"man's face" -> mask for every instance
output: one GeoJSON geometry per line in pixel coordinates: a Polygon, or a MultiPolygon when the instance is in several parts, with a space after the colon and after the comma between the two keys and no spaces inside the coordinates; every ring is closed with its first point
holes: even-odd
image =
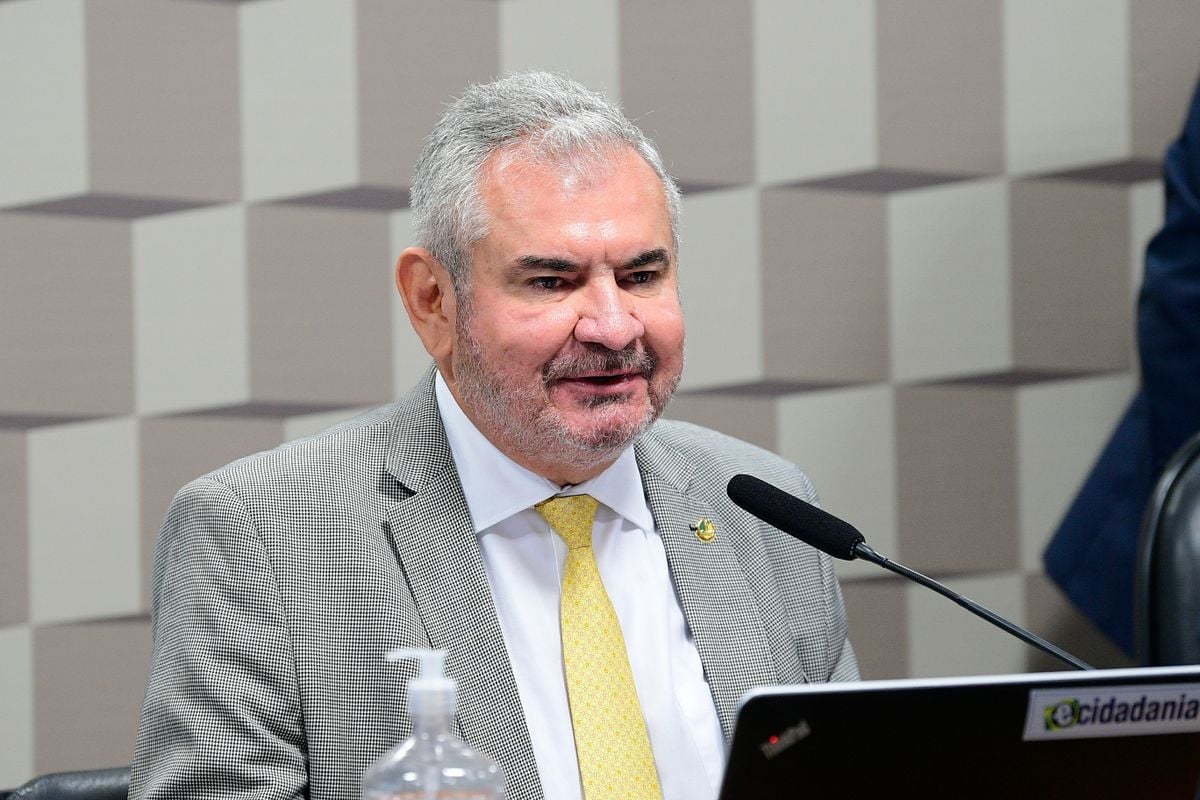
{"type": "Polygon", "coordinates": [[[676,283],[676,257],[663,187],[655,172],[630,148],[621,148],[600,165],[578,170],[566,165],[521,159],[521,152],[496,154],[486,166],[480,190],[490,218],[489,234],[473,246],[471,284],[458,304],[451,384],[465,411],[485,435],[512,458],[559,483],[578,483],[606,466],[663,411],[682,372],[684,330],[676,283]]]}

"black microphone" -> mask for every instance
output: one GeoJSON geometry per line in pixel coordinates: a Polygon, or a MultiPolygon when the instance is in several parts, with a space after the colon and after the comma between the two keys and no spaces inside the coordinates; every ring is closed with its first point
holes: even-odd
{"type": "Polygon", "coordinates": [[[865,537],[852,525],[756,477],[739,473],[730,480],[727,489],[730,499],[747,512],[830,556],[845,560],[863,559],[910,579],[952,600],[957,604],[1030,645],[1077,669],[1089,670],[1093,667],[1047,641],[1011,622],[927,576],[891,560],[875,551],[865,543],[865,537]]]}

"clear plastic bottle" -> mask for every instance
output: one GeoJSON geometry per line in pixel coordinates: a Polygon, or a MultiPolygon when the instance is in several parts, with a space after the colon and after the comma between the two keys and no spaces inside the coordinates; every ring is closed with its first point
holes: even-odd
{"type": "Polygon", "coordinates": [[[391,661],[417,657],[421,662],[420,676],[408,684],[408,707],[413,726],[413,736],[386,753],[369,767],[363,777],[362,800],[501,800],[504,796],[504,779],[499,766],[488,757],[473,750],[450,732],[455,708],[456,683],[443,675],[445,651],[405,649],[388,651],[387,658],[391,661]]]}

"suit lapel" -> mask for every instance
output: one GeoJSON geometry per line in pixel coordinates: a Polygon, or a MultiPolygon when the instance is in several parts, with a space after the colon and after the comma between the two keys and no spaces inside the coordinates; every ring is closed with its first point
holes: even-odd
{"type": "Polygon", "coordinates": [[[652,432],[642,437],[636,449],[644,490],[665,549],[669,568],[686,620],[697,646],[725,736],[730,738],[739,698],[750,688],[803,678],[794,644],[784,630],[785,610],[758,535],[735,519],[723,518],[699,485],[695,469],[676,451],[664,444],[652,432]],[[717,536],[704,543],[691,528],[701,519],[713,521],[717,536]]]}
{"type": "MultiPolygon", "coordinates": [[[[459,682],[458,722],[464,739],[496,759],[504,768],[509,798],[540,798],[542,793],[529,734],[475,531],[433,396],[432,372],[397,408],[386,470],[404,486],[406,496],[387,510],[389,532],[432,647],[448,650],[447,672],[459,682]]],[[[642,437],[635,449],[645,493],[663,543],[671,575],[685,618],[696,643],[724,733],[731,737],[738,699],[754,686],[804,679],[792,638],[787,633],[786,612],[758,532],[742,518],[723,518],[693,468],[682,455],[651,432],[642,437]],[[714,521],[718,535],[703,543],[689,527],[704,518],[714,521]]]]}
{"type": "Polygon", "coordinates": [[[386,469],[412,494],[389,508],[387,516],[393,543],[432,647],[448,650],[447,673],[458,681],[458,721],[464,740],[496,759],[504,769],[509,798],[542,797],[536,763],[514,676],[499,623],[479,545],[436,406],[431,374],[399,405],[386,469]]]}

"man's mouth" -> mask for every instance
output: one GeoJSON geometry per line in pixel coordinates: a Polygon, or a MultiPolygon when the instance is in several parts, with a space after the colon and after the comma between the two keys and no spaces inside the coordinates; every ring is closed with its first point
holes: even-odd
{"type": "Polygon", "coordinates": [[[649,377],[641,371],[629,371],[607,372],[589,373],[570,376],[554,381],[552,385],[556,386],[590,405],[607,404],[627,399],[639,391],[640,387],[649,385],[649,377]]]}
{"type": "Polygon", "coordinates": [[[619,372],[607,374],[597,374],[576,376],[569,379],[587,383],[599,386],[611,386],[621,384],[637,377],[642,377],[642,373],[638,372],[619,372]]]}
{"type": "Polygon", "coordinates": [[[570,383],[586,385],[599,389],[604,388],[624,387],[632,384],[640,378],[649,382],[658,362],[653,353],[643,347],[634,345],[616,353],[597,346],[589,346],[580,353],[557,357],[544,368],[543,375],[547,387],[557,384],[570,383]]]}

